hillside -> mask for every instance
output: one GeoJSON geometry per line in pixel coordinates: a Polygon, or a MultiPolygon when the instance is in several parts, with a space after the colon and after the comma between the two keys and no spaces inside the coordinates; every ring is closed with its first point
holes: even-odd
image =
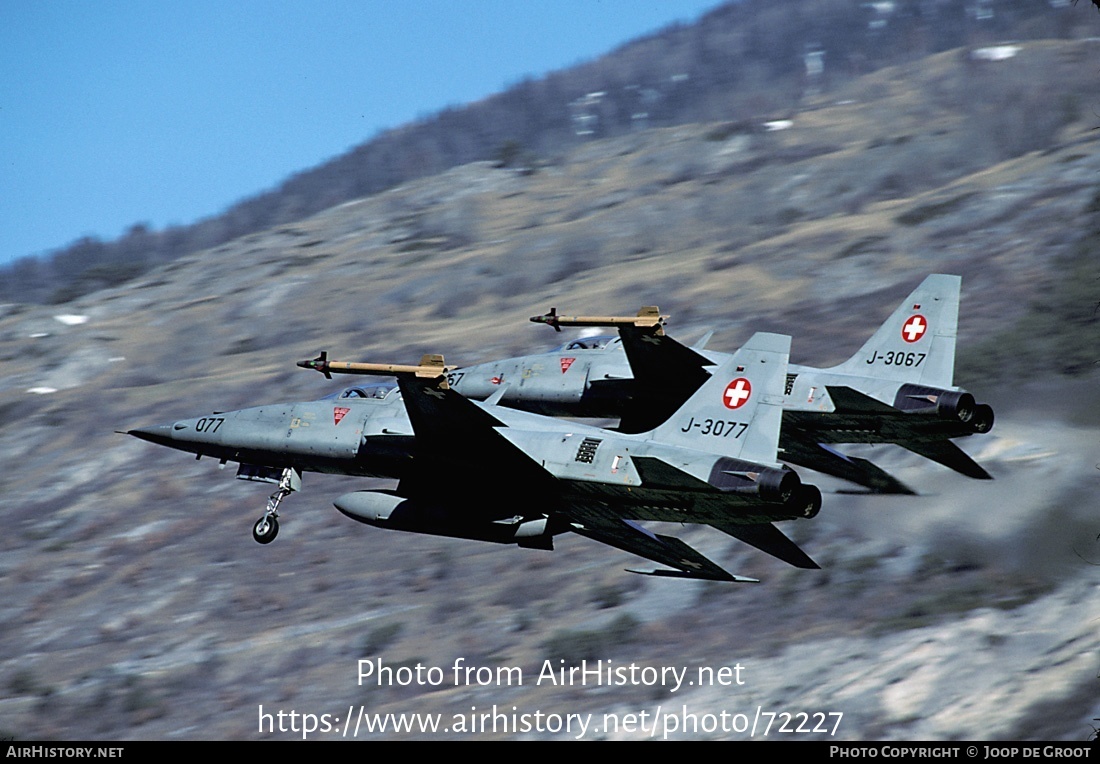
{"type": "MultiPolygon", "coordinates": [[[[625,135],[649,128],[719,121],[758,124],[804,110],[814,97],[834,99],[855,81],[884,67],[916,63],[945,50],[984,50],[1001,41],[1087,38],[1095,33],[1095,16],[1062,0],[1046,3],[1029,0],[900,0],[867,4],[848,0],[788,0],[781,5],[763,0],[743,0],[719,5],[692,24],[671,26],[626,44],[594,60],[509,85],[503,92],[477,102],[451,107],[375,135],[342,154],[206,218],[160,230],[138,220],[115,242],[86,236],[42,258],[24,257],[0,269],[0,301],[62,303],[95,290],[125,283],[173,259],[315,214],[321,210],[478,160],[528,170],[557,163],[563,155],[592,140],[625,135]]],[[[986,77],[975,71],[953,83],[931,83],[930,97],[964,117],[970,137],[948,164],[958,173],[1050,146],[1058,129],[1090,110],[1094,73],[1087,65],[1032,68],[1026,77],[986,77]]],[[[175,184],[174,178],[146,178],[145,183],[175,184]]],[[[888,172],[878,179],[889,186],[895,182],[888,172]]]]}
{"type": "MultiPolygon", "coordinates": [[[[258,731],[258,708],[346,716],[350,705],[381,712],[470,714],[471,708],[604,714],[687,708],[694,713],[841,712],[840,739],[1084,739],[1100,712],[1097,571],[1100,560],[1100,419],[1095,362],[1058,365],[1033,354],[1035,316],[1068,315],[1038,338],[1054,348],[1096,349],[1100,270],[1092,244],[1100,231],[1100,136],[1087,103],[1059,113],[1054,123],[1013,121],[1010,101],[1000,129],[982,134],[965,97],[979,83],[992,92],[1038,93],[1040,75],[1062,83],[1093,77],[1100,46],[1090,41],[1023,42],[1008,60],[984,61],[958,49],[868,74],[788,115],[790,124],[709,122],[646,130],[585,143],[531,174],[485,162],[468,164],[176,259],[131,282],[55,306],[0,305],[0,518],[0,735],[28,738],[295,738],[258,731]],[[525,320],[554,306],[566,312],[622,312],[653,303],[672,315],[670,331],[689,342],[713,328],[713,348],[730,351],[757,329],[793,334],[793,362],[827,366],[848,357],[923,276],[936,271],[964,277],[959,350],[964,383],[999,412],[994,432],[962,443],[997,479],[973,482],[890,446],[859,450],[923,494],[917,497],[867,497],[829,491],[820,517],[788,529],[824,570],[799,571],[704,528],[670,529],[733,572],[763,579],[753,586],[648,579],[625,572],[638,559],[577,537],[563,536],[552,553],[381,531],[353,524],[333,509],[331,498],[367,482],[313,475],[287,503],[277,543],[262,548],[248,537],[268,492],[201,461],[114,432],[256,403],[320,397],[340,387],[293,365],[323,348],[340,357],[406,363],[433,351],[461,365],[550,346],[560,338],[525,320]],[[744,686],[664,688],[535,685],[542,662],[585,658],[656,667],[744,667],[744,686]],[[397,666],[522,667],[523,686],[359,687],[356,661],[369,658],[397,666]],[[997,143],[1025,140],[1030,130],[1049,130],[1043,149],[999,154],[997,143]]],[[[742,739],[746,733],[707,731],[675,736],[742,739]]],[[[619,730],[589,737],[645,737],[619,730]]]]}

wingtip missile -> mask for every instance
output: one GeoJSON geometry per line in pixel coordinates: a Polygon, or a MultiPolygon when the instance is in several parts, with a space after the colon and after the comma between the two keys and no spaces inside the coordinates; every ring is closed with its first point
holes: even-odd
{"type": "Polygon", "coordinates": [[[296,365],[302,368],[315,370],[323,374],[328,379],[332,378],[328,367],[327,352],[322,350],[316,359],[299,361],[296,365]]]}
{"type": "Polygon", "coordinates": [[[542,315],[530,317],[529,321],[535,323],[543,323],[552,326],[557,332],[561,331],[555,307],[552,307],[548,313],[542,315]]]}
{"type": "Polygon", "coordinates": [[[405,374],[411,374],[421,378],[433,379],[442,377],[450,370],[457,367],[449,367],[445,365],[444,358],[441,354],[424,354],[418,365],[404,365],[330,361],[327,357],[327,352],[323,351],[316,359],[300,361],[295,364],[302,368],[315,370],[322,373],[330,380],[333,373],[366,375],[376,375],[395,376],[405,374]]]}
{"type": "Polygon", "coordinates": [[[555,330],[560,332],[562,326],[588,327],[607,327],[630,326],[655,329],[657,333],[663,334],[663,328],[669,316],[661,314],[657,306],[643,306],[635,316],[559,316],[555,308],[551,308],[548,313],[538,316],[533,316],[529,320],[534,323],[542,323],[552,326],[555,330]]]}

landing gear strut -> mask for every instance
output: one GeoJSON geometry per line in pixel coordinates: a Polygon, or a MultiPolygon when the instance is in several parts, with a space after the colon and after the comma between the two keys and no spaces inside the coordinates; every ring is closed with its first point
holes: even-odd
{"type": "Polygon", "coordinates": [[[269,497],[265,513],[254,525],[252,532],[254,540],[261,544],[267,544],[274,540],[279,530],[278,515],[278,509],[282,501],[293,492],[300,489],[301,481],[300,473],[291,468],[286,468],[282,472],[277,489],[269,497]]]}

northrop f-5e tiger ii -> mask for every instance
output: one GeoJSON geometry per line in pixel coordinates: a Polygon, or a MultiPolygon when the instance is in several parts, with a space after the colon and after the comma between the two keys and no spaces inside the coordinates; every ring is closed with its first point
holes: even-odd
{"type": "MultiPolygon", "coordinates": [[[[961,278],[954,275],[932,274],[916,287],[851,359],[829,369],[791,365],[786,378],[779,459],[857,483],[877,493],[913,494],[911,489],[869,461],[843,453],[835,446],[848,443],[893,443],[975,479],[991,479],[988,473],[950,439],[990,432],[994,419],[993,409],[953,383],[961,278]]],[[[450,372],[453,388],[469,397],[484,398],[508,386],[500,401],[506,405],[555,416],[619,418],[619,432],[643,432],[666,420],[729,356],[703,348],[707,338],[688,348],[665,334],[665,320],[656,307],[645,307],[635,316],[561,316],[555,311],[530,319],[559,329],[563,326],[614,327],[619,336],[578,338],[550,352],[466,367],[450,372]]]]}
{"type": "Polygon", "coordinates": [[[776,459],[791,338],[759,332],[735,353],[718,362],[706,379],[665,421],[644,432],[626,434],[496,405],[506,387],[484,403],[461,396],[449,382],[442,356],[425,356],[417,367],[329,361],[326,354],[298,365],[322,372],[395,376],[398,384],[352,387],[337,395],[317,401],[249,408],[128,431],[138,438],[199,455],[241,463],[237,476],[279,483],[253,533],[257,541],[268,544],[278,531],[278,507],[290,492],[299,489],[304,471],[395,478],[395,490],[357,490],[335,499],[336,508],[353,520],[382,528],[552,549],[554,536],[570,531],[665,565],[649,575],[728,581],[754,581],[731,574],[677,537],[653,533],[642,521],[706,524],[799,568],[819,567],[773,523],[812,517],[820,510],[822,493],[776,459]]]}

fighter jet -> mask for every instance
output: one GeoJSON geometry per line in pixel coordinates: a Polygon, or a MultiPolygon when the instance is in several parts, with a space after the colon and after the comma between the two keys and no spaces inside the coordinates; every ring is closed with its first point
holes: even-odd
{"type": "MultiPolygon", "coordinates": [[[[873,492],[910,494],[914,491],[866,459],[849,456],[834,446],[847,443],[893,443],[975,479],[991,479],[988,473],[949,439],[990,431],[995,417],[991,406],[976,403],[973,394],[952,385],[961,278],[937,273],[927,277],[902,303],[856,354],[839,366],[823,369],[792,364],[786,379],[780,458],[785,462],[807,467],[862,485],[873,492]]],[[[577,339],[547,353],[494,362],[452,371],[455,390],[479,399],[508,384],[502,404],[557,416],[620,417],[619,432],[646,431],[664,420],[710,377],[709,369],[724,362],[727,355],[704,349],[706,337],[690,349],[665,334],[665,317],[654,307],[644,307],[635,317],[559,316],[555,310],[530,320],[554,326],[618,327],[618,335],[577,339]]]]}
{"type": "Polygon", "coordinates": [[[774,525],[776,521],[815,517],[821,506],[821,492],[776,461],[790,337],[760,333],[716,367],[708,380],[664,423],[645,433],[625,434],[469,399],[454,391],[441,356],[425,356],[417,366],[334,362],[325,355],[298,365],[325,373],[393,375],[398,384],[353,387],[318,401],[244,409],[128,431],[140,439],[220,460],[240,462],[239,477],[280,483],[252,532],[259,543],[270,543],[278,532],[278,507],[285,497],[300,487],[303,471],[397,478],[397,489],[353,491],[334,500],[340,512],[362,523],[383,528],[553,549],[553,536],[570,531],[666,565],[648,575],[728,581],[756,581],[731,574],[680,539],[651,532],[640,521],[707,524],[800,568],[819,567],[774,525]]]}

